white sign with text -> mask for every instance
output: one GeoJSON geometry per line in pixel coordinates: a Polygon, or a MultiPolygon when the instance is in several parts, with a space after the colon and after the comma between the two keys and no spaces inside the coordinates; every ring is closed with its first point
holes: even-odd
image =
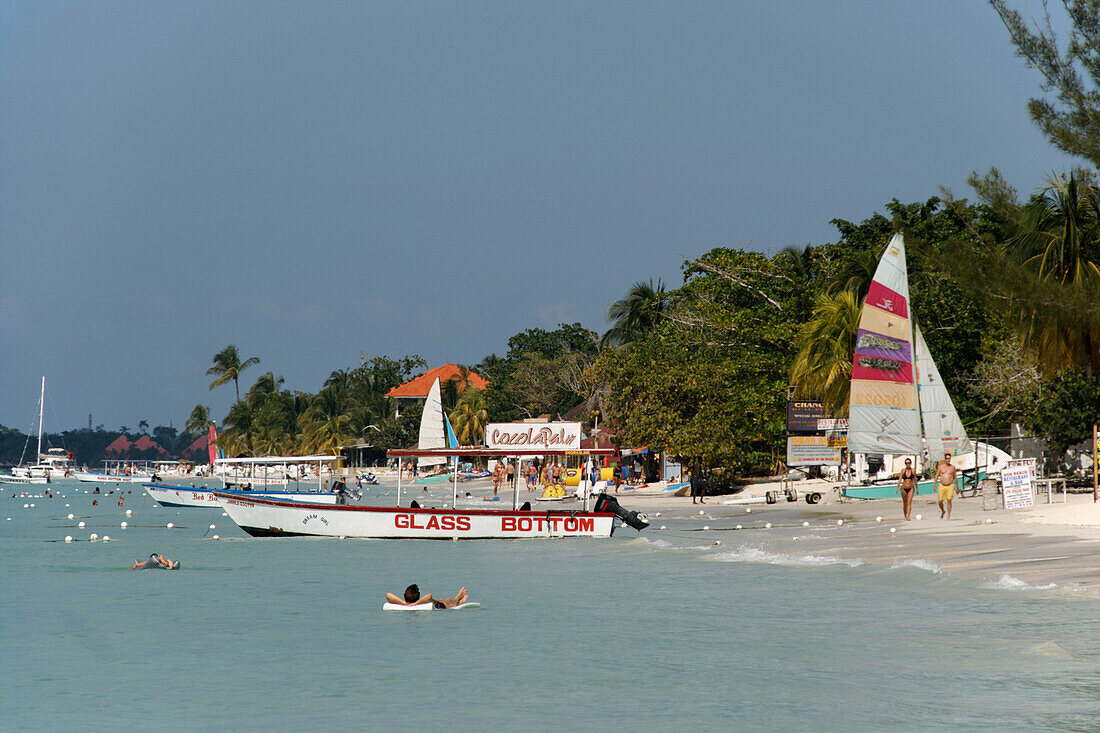
{"type": "Polygon", "coordinates": [[[581,424],[577,422],[553,422],[549,423],[489,423],[485,429],[485,444],[490,449],[515,449],[519,452],[532,453],[540,449],[551,451],[578,451],[581,447],[581,424]]]}
{"type": "Polygon", "coordinates": [[[1002,470],[1002,490],[1005,509],[1015,509],[1032,507],[1034,503],[1032,488],[1031,474],[1027,466],[1017,466],[1019,467],[1006,468],[1002,470]]]}

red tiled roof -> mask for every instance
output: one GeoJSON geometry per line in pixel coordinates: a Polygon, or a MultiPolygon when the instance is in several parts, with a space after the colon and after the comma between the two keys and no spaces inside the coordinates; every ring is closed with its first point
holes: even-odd
{"type": "MultiPolygon", "coordinates": [[[[385,396],[392,398],[426,398],[434,382],[438,378],[443,386],[449,381],[456,380],[461,382],[462,379],[459,366],[454,364],[445,364],[445,365],[432,369],[390,390],[385,396]]],[[[488,389],[488,382],[478,374],[467,371],[468,385],[483,390],[488,389]]]]}
{"type": "Polygon", "coordinates": [[[136,451],[146,451],[150,449],[155,449],[158,454],[167,455],[167,451],[148,436],[143,434],[132,445],[132,449],[136,451]]]}
{"type": "Polygon", "coordinates": [[[105,450],[106,453],[124,454],[129,450],[132,444],[126,437],[125,435],[121,435],[113,441],[105,450]]]}

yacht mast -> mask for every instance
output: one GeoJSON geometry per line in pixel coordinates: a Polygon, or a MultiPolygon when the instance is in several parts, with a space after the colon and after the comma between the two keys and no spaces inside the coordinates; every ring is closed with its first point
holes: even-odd
{"type": "Polygon", "coordinates": [[[44,394],[45,378],[43,375],[41,384],[40,405],[40,416],[38,434],[38,456],[35,463],[42,461],[41,446],[42,448],[42,434],[44,405],[44,394]]]}

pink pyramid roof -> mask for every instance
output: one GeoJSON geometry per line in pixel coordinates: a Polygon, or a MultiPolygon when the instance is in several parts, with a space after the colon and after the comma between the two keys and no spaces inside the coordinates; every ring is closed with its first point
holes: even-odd
{"type": "Polygon", "coordinates": [[[105,450],[106,453],[112,453],[120,455],[124,454],[129,451],[129,450],[133,444],[127,439],[125,435],[119,435],[105,450]]]}

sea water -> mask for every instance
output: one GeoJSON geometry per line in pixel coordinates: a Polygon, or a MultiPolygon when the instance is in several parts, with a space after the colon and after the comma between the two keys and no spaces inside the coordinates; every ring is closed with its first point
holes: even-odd
{"type": "Polygon", "coordinates": [[[944,575],[931,560],[902,560],[890,567],[820,554],[784,554],[727,533],[721,546],[666,519],[667,532],[620,529],[611,540],[419,541],[248,538],[218,509],[160,509],[134,485],[120,508],[115,494],[91,495],[92,485],[55,481],[48,499],[42,486],[0,487],[0,730],[427,730],[893,730],[1100,730],[1100,602],[1087,593],[1024,584],[1009,578],[963,580],[944,575]],[[452,595],[464,584],[480,610],[416,613],[383,613],[384,596],[414,582],[436,596],[452,595]],[[129,566],[155,551],[183,563],[179,571],[129,571],[129,566]],[[112,541],[88,541],[93,532],[112,541]]]}

